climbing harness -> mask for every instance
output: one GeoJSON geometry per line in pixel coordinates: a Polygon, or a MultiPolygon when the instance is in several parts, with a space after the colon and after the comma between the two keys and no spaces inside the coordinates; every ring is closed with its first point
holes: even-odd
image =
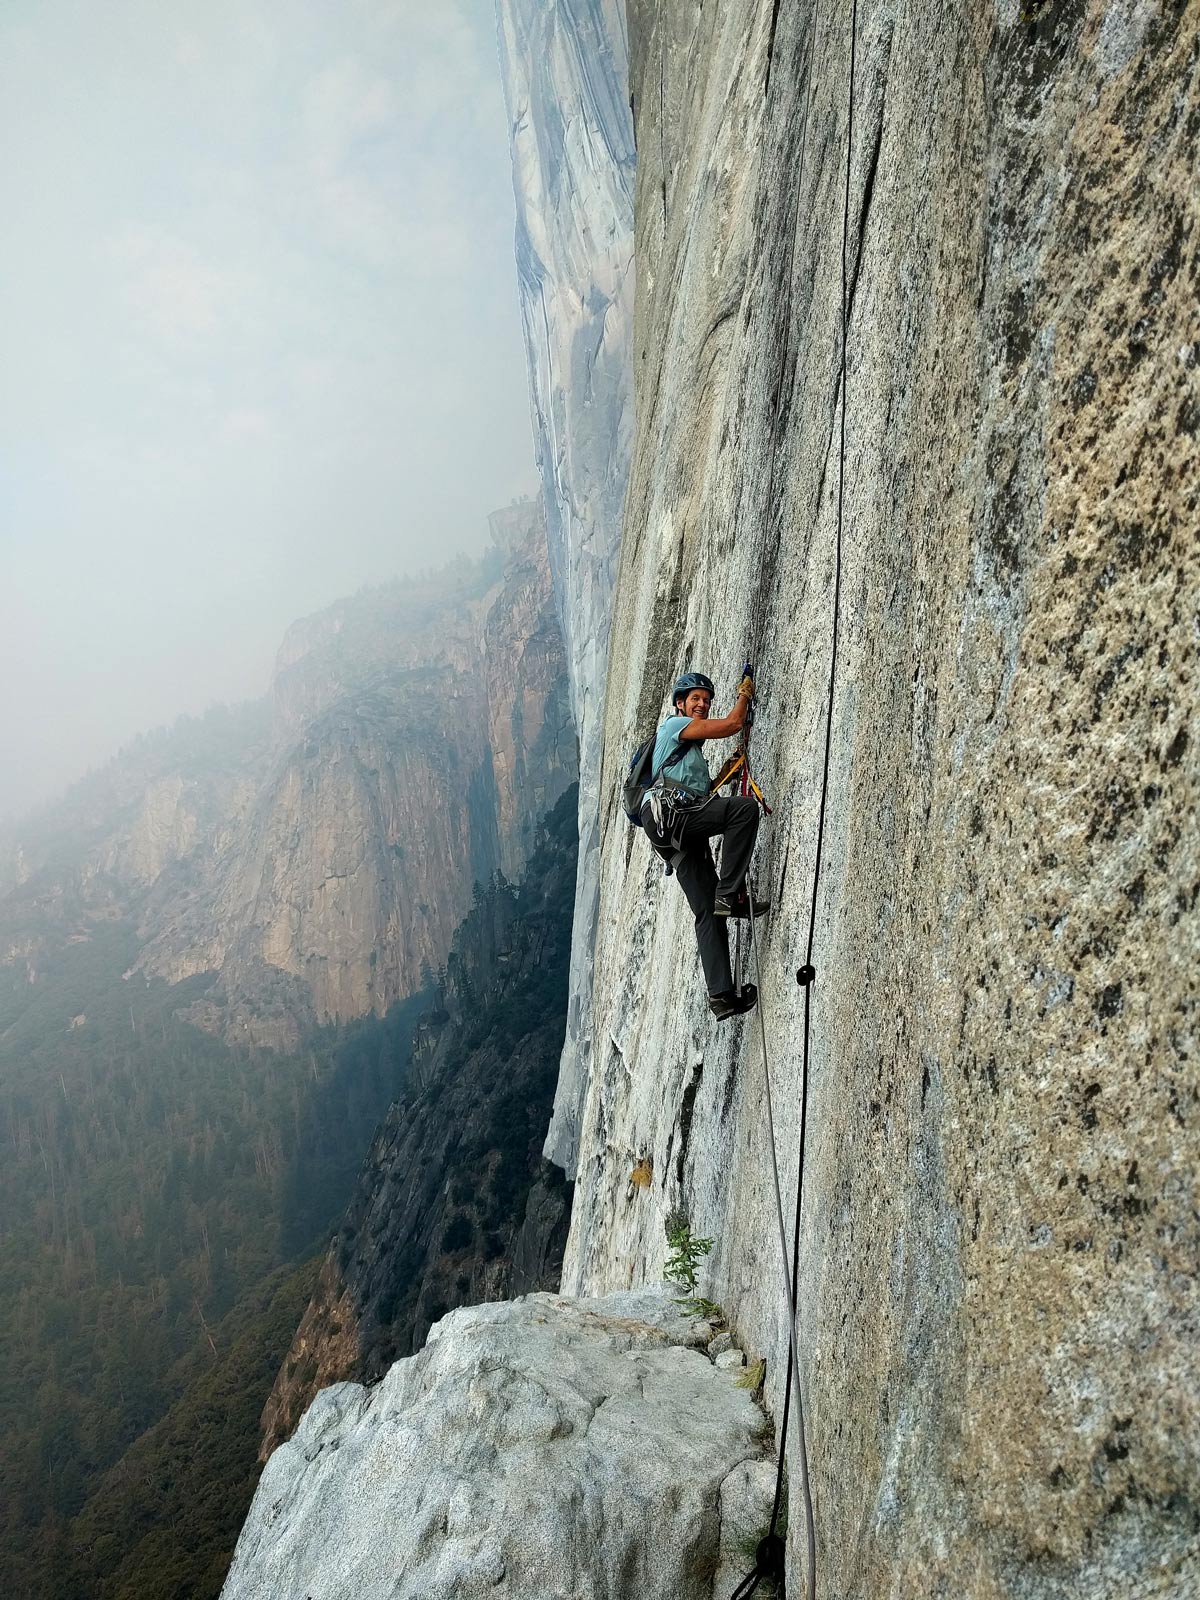
{"type": "Polygon", "coordinates": [[[683,830],[686,819],[702,810],[713,797],[714,789],[706,795],[697,795],[679,786],[660,782],[648,791],[643,806],[642,825],[651,841],[652,846],[665,861],[664,876],[670,876],[677,865],[682,848],[683,830]]]}
{"type": "MultiPolygon", "coordinates": [[[[745,1600],[765,1578],[775,1581],[777,1595],[784,1595],[782,1543],[777,1532],[783,1496],[790,1405],[794,1391],[806,1529],[807,1555],[805,1574],[808,1600],[816,1600],[816,1538],[797,1338],[799,1262],[811,1054],[811,1003],[816,974],[813,955],[828,796],[839,637],[846,448],[849,207],[853,145],[854,82],[857,38],[857,0],[852,0],[841,265],[840,436],[831,652],[823,760],[808,932],[804,959],[795,976],[804,994],[801,1109],[797,1176],[790,1266],[775,1134],[764,1006],[760,997],[759,1015],[769,1137],[784,1281],[789,1307],[788,1363],[785,1380],[774,1503],[768,1534],[758,1547],[755,1567],[730,1600],[745,1600]],[[778,1559],[762,1552],[772,1542],[779,1547],[778,1559]]],[[[813,47],[818,11],[814,6],[806,70],[805,109],[801,144],[800,179],[802,183],[811,92],[813,47]]],[[[748,878],[751,945],[756,974],[761,978],[753,904],[753,885],[748,878]]],[[[772,492],[779,417],[779,394],[777,390],[768,489],[772,492]]],[[[794,269],[788,284],[789,322],[794,269]]]]}

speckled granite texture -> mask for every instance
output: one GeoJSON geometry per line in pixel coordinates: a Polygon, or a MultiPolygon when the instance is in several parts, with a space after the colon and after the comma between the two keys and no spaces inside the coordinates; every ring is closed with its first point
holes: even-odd
{"type": "Polygon", "coordinates": [[[712,1581],[737,1572],[748,1517],[759,1517],[771,1470],[762,1457],[766,1420],[750,1398],[698,1350],[708,1326],[684,1320],[669,1296],[643,1292],[580,1302],[549,1295],[456,1310],[434,1326],[424,1351],[396,1363],[372,1390],[347,1382],[325,1389],[310,1406],[294,1439],[277,1450],[264,1470],[222,1594],[226,1600],[592,1600],[725,1600],[712,1581]]]}
{"type": "MultiPolygon", "coordinates": [[[[1200,1593],[1197,978],[1198,566],[1200,4],[909,5],[860,0],[849,221],[850,316],[841,657],[835,693],[829,819],[818,908],[801,1312],[820,1552],[818,1593],[824,1598],[1184,1596],[1200,1593]]],[[[840,265],[851,12],[848,6],[633,0],[629,10],[638,163],[635,452],[616,597],[605,728],[604,795],[683,665],[709,669],[729,696],[745,652],[761,657],[756,773],[777,809],[759,844],[758,882],[775,899],[761,954],[788,1209],[798,1160],[801,998],[794,976],[807,934],[831,644],[831,586],[838,485],[840,265]]],[[[603,820],[592,1061],[564,1290],[595,1293],[659,1276],[665,1213],[679,1203],[717,1244],[705,1290],[726,1303],[741,1344],[768,1355],[768,1397],[778,1409],[785,1348],[757,1030],[709,1019],[682,897],[610,803],[603,820]],[[643,1157],[654,1167],[649,1187],[629,1182],[643,1157]]]]}

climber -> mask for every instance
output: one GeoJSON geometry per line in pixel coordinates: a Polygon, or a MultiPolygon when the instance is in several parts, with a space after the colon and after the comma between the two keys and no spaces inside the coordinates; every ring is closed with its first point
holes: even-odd
{"type": "Polygon", "coordinates": [[[651,766],[656,776],[642,808],[642,825],[655,849],[670,861],[695,918],[697,942],[712,1012],[720,1021],[748,1011],[757,1003],[757,989],[749,983],[736,992],[729,957],[727,919],[764,913],[769,906],[755,898],[751,906],[745,883],[759,823],[759,803],[750,796],[724,797],[712,791],[710,774],[700,748],[705,740],[730,737],[744,730],[755,688],[748,672],[740,682],[734,708],[725,718],[708,718],[716,688],[705,674],[690,672],[679,678],[672,691],[673,713],[659,725],[651,766]],[[707,841],[716,836],[722,837],[722,867],[719,881],[707,841]]]}

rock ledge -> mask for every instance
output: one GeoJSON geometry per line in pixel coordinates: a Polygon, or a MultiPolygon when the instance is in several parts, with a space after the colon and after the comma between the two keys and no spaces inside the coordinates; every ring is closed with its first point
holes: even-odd
{"type": "MultiPolygon", "coordinates": [[[[545,1294],[454,1311],[433,1327],[425,1350],[396,1364],[373,1390],[343,1382],[318,1395],[292,1441],[275,1451],[264,1472],[223,1592],[223,1600],[414,1600],[497,1595],[600,1600],[710,1597],[721,1554],[722,1486],[736,1470],[757,1466],[765,1451],[766,1421],[749,1397],[705,1358],[708,1326],[683,1320],[668,1295],[643,1290],[586,1301],[545,1294]]],[[[727,1529],[727,1543],[747,1530],[727,1529]]]]}

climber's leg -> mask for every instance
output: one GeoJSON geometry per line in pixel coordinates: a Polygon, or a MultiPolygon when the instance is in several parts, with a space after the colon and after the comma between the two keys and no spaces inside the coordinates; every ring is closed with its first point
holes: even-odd
{"type": "Polygon", "coordinates": [[[706,841],[702,837],[685,844],[674,871],[695,918],[696,940],[709,996],[729,994],[734,988],[729,956],[728,935],[725,921],[715,916],[716,873],[706,841]]]}
{"type": "Polygon", "coordinates": [[[722,837],[721,873],[716,892],[718,899],[733,901],[743,890],[755,843],[761,814],[757,800],[750,796],[733,796],[720,801],[724,811],[724,821],[720,830],[722,837]]]}
{"type": "Polygon", "coordinates": [[[716,898],[734,900],[743,888],[757,834],[760,813],[757,801],[751,796],[714,796],[693,812],[684,812],[683,839],[685,847],[696,848],[705,839],[718,835],[722,836],[722,856],[720,880],[716,887],[716,898]]]}

